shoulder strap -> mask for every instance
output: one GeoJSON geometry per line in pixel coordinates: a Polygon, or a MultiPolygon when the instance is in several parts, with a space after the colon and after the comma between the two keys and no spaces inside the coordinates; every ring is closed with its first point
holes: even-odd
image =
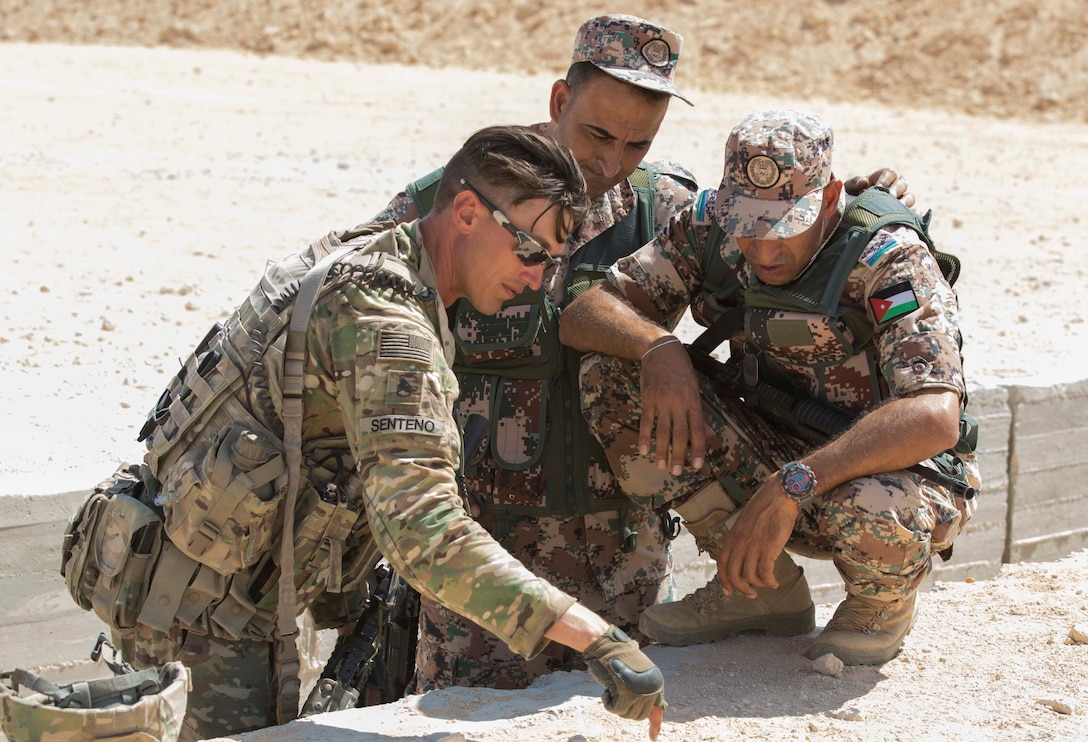
{"type": "Polygon", "coordinates": [[[439,168],[427,175],[409,184],[406,189],[408,193],[412,198],[421,216],[428,214],[433,206],[439,182],[445,168],[439,168]]]}
{"type": "Polygon", "coordinates": [[[628,177],[628,181],[635,193],[639,215],[639,244],[645,244],[653,239],[655,234],[655,216],[654,201],[656,176],[651,166],[645,162],[641,162],[632,174],[628,177]]]}
{"type": "Polygon", "coordinates": [[[867,190],[851,202],[843,217],[844,227],[858,227],[866,236],[866,241],[879,229],[886,226],[897,224],[908,226],[919,234],[935,258],[945,278],[953,286],[960,275],[961,265],[957,256],[938,250],[929,232],[929,227],[934,213],[930,209],[924,216],[920,216],[892,196],[888,190],[882,187],[874,187],[867,190]]]}
{"type": "Polygon", "coordinates": [[[313,309],[329,271],[334,263],[354,247],[343,246],[328,255],[307,272],[301,280],[289,325],[284,356],[283,387],[283,404],[284,444],[288,473],[288,488],[284,502],[281,543],[280,575],[278,589],[274,679],[277,691],[276,708],[277,724],[284,724],[297,717],[301,689],[299,675],[300,665],[297,643],[298,630],[296,622],[297,599],[294,578],[294,514],[299,486],[302,455],[303,374],[306,356],[306,332],[313,309]]]}
{"type": "Polygon", "coordinates": [[[643,245],[653,240],[655,236],[654,192],[656,176],[649,165],[641,163],[627,180],[635,193],[634,208],[620,221],[616,222],[578,248],[571,257],[571,262],[565,277],[566,289],[563,304],[568,303],[601,280],[604,272],[619,259],[632,253],[643,245]]]}
{"type": "MultiPolygon", "coordinates": [[[[703,264],[703,292],[707,305],[718,313],[716,318],[691,345],[710,355],[722,343],[744,327],[745,307],[743,303],[736,305],[725,305],[724,300],[742,287],[733,270],[735,264],[726,261],[721,255],[721,248],[725,240],[725,234],[716,221],[711,220],[704,247],[703,264]]],[[[696,209],[704,209],[706,190],[699,194],[696,203],[696,209]]]]}

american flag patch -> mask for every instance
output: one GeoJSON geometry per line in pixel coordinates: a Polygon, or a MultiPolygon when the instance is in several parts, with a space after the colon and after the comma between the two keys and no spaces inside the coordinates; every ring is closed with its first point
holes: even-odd
{"type": "Polygon", "coordinates": [[[433,358],[433,344],[430,338],[404,332],[380,331],[378,359],[404,359],[417,361],[431,365],[433,358]]]}

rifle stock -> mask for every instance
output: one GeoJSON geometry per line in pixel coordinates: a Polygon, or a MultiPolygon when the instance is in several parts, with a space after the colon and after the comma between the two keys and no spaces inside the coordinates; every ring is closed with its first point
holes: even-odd
{"type": "MultiPolygon", "coordinates": [[[[402,624],[402,616],[411,610],[407,594],[410,589],[389,565],[382,561],[377,564],[374,571],[375,588],[364,605],[364,609],[351,634],[339,637],[332,653],[317,683],[304,704],[300,716],[352,708],[395,700],[403,695],[404,686],[400,686],[398,695],[386,662],[385,650],[394,625],[402,624]]],[[[415,619],[414,628],[418,623],[418,608],[415,609],[415,619]]],[[[411,658],[414,669],[414,650],[411,658]]]]}

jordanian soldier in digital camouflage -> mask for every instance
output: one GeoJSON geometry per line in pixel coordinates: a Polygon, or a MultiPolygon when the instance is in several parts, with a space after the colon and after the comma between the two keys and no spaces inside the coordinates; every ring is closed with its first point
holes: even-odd
{"type": "MultiPolygon", "coordinates": [[[[638,639],[646,639],[637,628],[642,610],[672,596],[672,566],[666,531],[656,510],[630,498],[616,482],[608,458],[587,427],[578,405],[579,354],[559,344],[558,328],[565,306],[589,287],[602,281],[612,263],[650,241],[692,202],[698,187],[691,172],[673,161],[645,160],[673,99],[690,100],[675,82],[683,41],[681,34],[647,20],[629,15],[599,15],[585,21],[578,30],[567,75],[552,84],[548,101],[549,120],[532,127],[572,150],[586,179],[590,205],[585,221],[566,241],[560,262],[545,275],[543,288],[514,297],[494,317],[483,314],[466,301],[458,302],[452,328],[458,345],[454,367],[462,388],[458,408],[486,418],[489,430],[483,446],[466,463],[466,485],[474,515],[487,530],[531,570],[572,595],[638,639]]],[[[498,636],[424,597],[418,657],[417,691],[456,685],[522,689],[547,672],[583,668],[580,654],[554,644],[531,661],[511,651],[498,636]]],[[[378,217],[403,221],[427,211],[440,170],[409,185],[378,217]]],[[[877,180],[912,202],[906,182],[890,170],[847,181],[855,191],[877,180]]]]}
{"type": "Polygon", "coordinates": [[[814,606],[804,574],[785,550],[835,561],[848,594],[808,652],[813,657],[832,652],[848,664],[881,664],[897,653],[914,620],[919,588],[938,552],[945,558],[975,509],[979,474],[972,451],[975,430],[967,414],[955,280],[959,261],[934,249],[924,221],[879,187],[849,199],[832,171],[832,130],[813,114],[773,110],[745,118],[728,137],[723,181],[717,190],[705,191],[662,237],[613,266],[605,283],[581,295],[565,311],[560,338],[588,354],[581,365],[582,408],[625,493],[651,507],[673,507],[680,513],[699,544],[717,560],[718,576],[680,601],[649,607],[640,621],[642,632],[660,643],[682,645],[716,640],[747,629],[782,635],[804,634],[814,630],[814,606]],[[802,437],[801,413],[812,408],[850,420],[844,432],[824,429],[821,438],[802,437]],[[688,348],[671,332],[687,309],[707,331],[688,348]],[[725,360],[727,389],[691,361],[716,352],[725,360]],[[759,402],[786,399],[776,408],[759,402]]]}

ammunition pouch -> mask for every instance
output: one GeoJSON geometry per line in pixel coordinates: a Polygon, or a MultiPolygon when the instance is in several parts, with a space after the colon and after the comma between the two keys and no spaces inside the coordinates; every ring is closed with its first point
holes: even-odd
{"type": "Polygon", "coordinates": [[[174,545],[192,559],[224,575],[240,572],[255,564],[271,547],[280,521],[279,510],[286,478],[282,443],[273,437],[228,422],[202,445],[195,444],[169,468],[163,484],[162,499],[166,531],[174,545]]]}
{"type": "MultiPolygon", "coordinates": [[[[248,486],[265,478],[220,462],[219,457],[243,431],[227,428],[207,450],[201,450],[197,469],[184,457],[176,463],[180,473],[168,478],[168,485],[192,496],[174,500],[175,536],[164,537],[164,519],[153,504],[141,476],[146,475],[154,492],[158,485],[143,466],[124,466],[95,488],[73,514],[63,540],[61,572],[72,599],[84,610],[91,610],[120,637],[131,637],[137,622],[166,633],[175,621],[193,632],[235,639],[270,640],[273,634],[278,568],[272,548],[276,535],[278,501],[263,501],[261,486],[248,486]],[[220,539],[209,540],[198,561],[194,546],[214,531],[241,536],[230,545],[220,539]],[[220,510],[202,508],[212,493],[234,506],[220,510]],[[215,476],[209,483],[195,476],[205,466],[215,476]],[[244,530],[246,508],[255,503],[256,514],[244,530]],[[237,567],[232,574],[220,571],[237,567]]],[[[368,533],[356,532],[359,515],[351,505],[346,491],[327,484],[321,492],[306,480],[300,489],[297,512],[306,514],[296,521],[296,554],[302,578],[298,584],[300,594],[348,591],[362,580],[376,556],[367,549],[347,549],[354,539],[368,540],[368,533]]],[[[269,459],[273,472],[281,466],[279,454],[269,459]]]]}

